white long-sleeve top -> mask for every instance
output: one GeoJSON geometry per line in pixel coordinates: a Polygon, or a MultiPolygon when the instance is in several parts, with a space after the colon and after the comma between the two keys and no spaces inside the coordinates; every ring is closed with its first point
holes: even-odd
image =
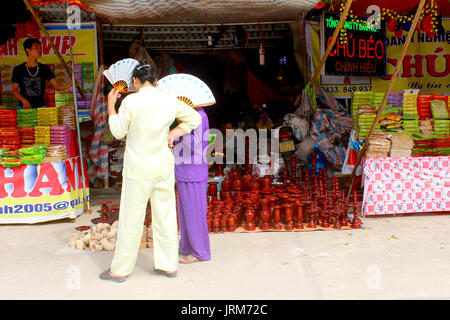
{"type": "Polygon", "coordinates": [[[124,172],[129,179],[148,179],[169,174],[170,170],[174,171],[174,157],[168,145],[168,134],[170,125],[177,119],[181,122],[179,126],[184,130],[189,133],[201,123],[201,116],[193,109],[173,96],[154,87],[142,87],[139,91],[124,98],[117,114],[109,116],[109,124],[112,135],[117,139],[121,139],[126,136],[126,144],[124,156],[124,172]]]}

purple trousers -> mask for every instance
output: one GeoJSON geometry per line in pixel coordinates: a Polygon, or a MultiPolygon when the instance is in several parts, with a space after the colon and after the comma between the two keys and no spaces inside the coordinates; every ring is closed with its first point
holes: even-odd
{"type": "Polygon", "coordinates": [[[177,181],[178,201],[177,200],[178,210],[178,215],[181,235],[180,244],[180,250],[182,254],[190,254],[196,257],[200,260],[210,260],[211,256],[210,245],[207,222],[207,182],[183,182],[177,181]]]}

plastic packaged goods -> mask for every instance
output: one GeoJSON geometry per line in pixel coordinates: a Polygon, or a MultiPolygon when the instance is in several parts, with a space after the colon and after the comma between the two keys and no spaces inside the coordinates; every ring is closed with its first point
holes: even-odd
{"type": "Polygon", "coordinates": [[[445,101],[441,100],[432,100],[431,103],[431,108],[432,114],[434,119],[449,119],[449,115],[445,101]]]}

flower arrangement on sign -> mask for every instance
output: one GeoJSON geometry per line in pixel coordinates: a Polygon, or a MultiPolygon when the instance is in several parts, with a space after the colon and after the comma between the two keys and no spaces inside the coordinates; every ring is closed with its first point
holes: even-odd
{"type": "MultiPolygon", "coordinates": [[[[409,31],[412,25],[414,14],[408,15],[402,15],[391,9],[384,8],[380,10],[379,6],[373,9],[371,5],[368,10],[374,10],[376,14],[372,14],[368,19],[357,17],[350,9],[344,25],[344,26],[349,23],[357,23],[359,28],[378,28],[382,19],[387,22],[387,27],[389,31],[394,32],[396,37],[401,37],[403,31],[409,31]]],[[[417,31],[425,32],[428,38],[434,37],[438,31],[443,32],[442,21],[442,14],[438,12],[437,3],[433,0],[429,0],[425,5],[416,28],[417,31]]],[[[343,27],[340,31],[339,38],[340,42],[344,44],[347,43],[347,28],[343,27]]],[[[340,14],[342,14],[344,7],[344,2],[341,2],[340,7],[340,14]]],[[[330,6],[331,6],[333,2],[332,0],[330,6]]]]}

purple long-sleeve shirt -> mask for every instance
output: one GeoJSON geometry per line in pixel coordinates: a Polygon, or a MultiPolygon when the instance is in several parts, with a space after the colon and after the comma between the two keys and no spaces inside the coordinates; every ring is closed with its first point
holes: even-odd
{"type": "Polygon", "coordinates": [[[180,137],[175,143],[174,151],[175,163],[175,176],[177,181],[188,182],[206,182],[208,179],[208,166],[206,156],[206,151],[208,146],[209,136],[209,120],[203,108],[201,108],[196,110],[201,116],[202,120],[201,124],[188,135],[180,137]]]}

